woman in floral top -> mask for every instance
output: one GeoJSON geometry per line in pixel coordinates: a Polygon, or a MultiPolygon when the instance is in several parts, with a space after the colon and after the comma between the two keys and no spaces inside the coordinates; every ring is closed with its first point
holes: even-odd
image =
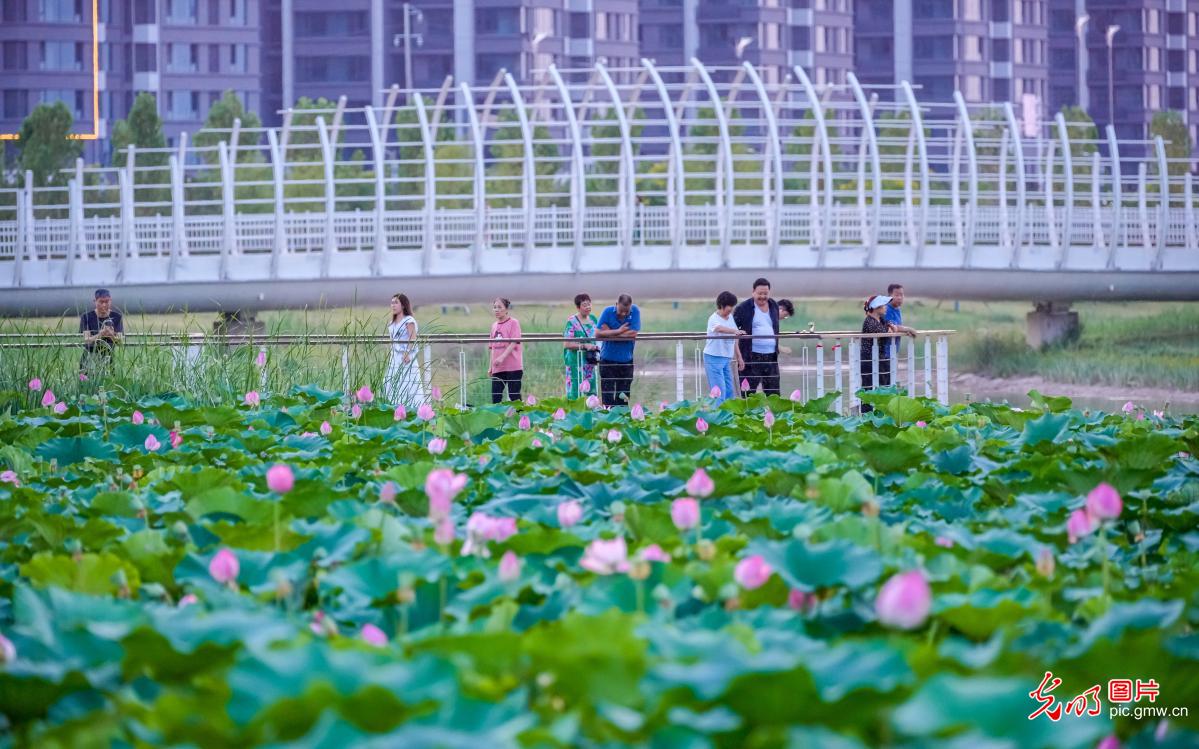
{"type": "Polygon", "coordinates": [[[574,299],[577,312],[566,321],[564,336],[567,340],[564,346],[564,372],[567,395],[568,399],[576,399],[582,394],[597,392],[596,370],[599,347],[595,340],[595,334],[598,323],[597,318],[591,314],[592,304],[590,296],[584,293],[577,295],[574,299]]]}

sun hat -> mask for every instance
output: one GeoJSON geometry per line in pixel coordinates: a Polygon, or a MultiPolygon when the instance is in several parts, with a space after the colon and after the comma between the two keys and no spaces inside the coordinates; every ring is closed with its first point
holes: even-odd
{"type": "Polygon", "coordinates": [[[889,304],[892,299],[892,296],[878,295],[869,300],[868,307],[871,310],[889,304]]]}

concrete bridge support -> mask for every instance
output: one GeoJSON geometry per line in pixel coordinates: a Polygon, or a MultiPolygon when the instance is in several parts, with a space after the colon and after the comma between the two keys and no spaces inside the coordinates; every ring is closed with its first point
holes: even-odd
{"type": "Polygon", "coordinates": [[[1076,339],[1080,332],[1079,312],[1069,309],[1071,302],[1035,302],[1035,309],[1027,315],[1026,341],[1031,348],[1038,349],[1076,339]]]}

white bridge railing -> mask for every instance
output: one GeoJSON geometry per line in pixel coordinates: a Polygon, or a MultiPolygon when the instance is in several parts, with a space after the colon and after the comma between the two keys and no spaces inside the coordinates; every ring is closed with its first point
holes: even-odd
{"type": "Polygon", "coordinates": [[[1120,141],[1110,127],[1101,137],[1089,121],[1018,119],[1010,103],[927,102],[906,82],[896,87],[863,87],[851,73],[846,84],[814,84],[799,66],[780,78],[773,69],[692,65],[665,69],[644,60],[639,68],[540,71],[524,86],[502,71],[487,88],[447,80],[439,90],[386,93],[383,106],[356,108],[323,100],[285,111],[281,128],[252,127],[248,117],[186,137],[173,148],[128,148],[120,166],[76,166],[58,175],[24,174],[21,186],[0,190],[0,288],[39,288],[106,283],[208,282],[493,272],[614,270],[649,264],[656,268],[728,267],[752,249],[754,267],[896,267],[1125,270],[1199,270],[1199,236],[1194,178],[1188,158],[1169,158],[1164,140],[1120,141]]]}

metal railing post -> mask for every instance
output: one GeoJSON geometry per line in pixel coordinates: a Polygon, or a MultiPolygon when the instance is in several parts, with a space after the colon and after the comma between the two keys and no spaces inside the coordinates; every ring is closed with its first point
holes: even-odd
{"type": "Polygon", "coordinates": [[[948,356],[948,341],[946,336],[943,335],[938,337],[936,346],[937,348],[937,399],[943,405],[948,405],[949,401],[948,356]]]}
{"type": "Polygon", "coordinates": [[[915,350],[916,340],[914,337],[908,337],[906,346],[907,356],[907,365],[908,395],[915,398],[917,394],[916,383],[916,354],[915,350]]]}
{"type": "Polygon", "coordinates": [[[685,400],[684,381],[685,383],[684,360],[684,350],[683,343],[681,340],[676,342],[676,381],[675,385],[676,395],[676,403],[685,400]]]}
{"type": "Polygon", "coordinates": [[[834,344],[834,388],[839,393],[835,406],[837,413],[844,414],[844,396],[842,391],[843,381],[842,356],[843,347],[840,339],[837,339],[834,344]]]}
{"type": "Polygon", "coordinates": [[[351,392],[351,385],[349,359],[349,353],[348,346],[343,345],[341,349],[341,363],[343,379],[343,389],[344,397],[348,399],[351,392]]]}
{"type": "Polygon", "coordinates": [[[932,360],[931,336],[923,335],[924,343],[924,398],[933,398],[932,360]]]}
{"type": "Polygon", "coordinates": [[[849,342],[849,387],[850,391],[849,404],[850,411],[861,404],[857,396],[861,386],[860,377],[860,339],[852,338],[849,342]]]}
{"type": "Polygon", "coordinates": [[[816,398],[818,398],[824,395],[825,391],[825,360],[823,343],[819,341],[815,345],[816,374],[815,383],[816,398]]]}
{"type": "Polygon", "coordinates": [[[466,352],[464,348],[460,348],[458,357],[459,369],[459,408],[464,410],[467,405],[467,375],[466,352]]]}

